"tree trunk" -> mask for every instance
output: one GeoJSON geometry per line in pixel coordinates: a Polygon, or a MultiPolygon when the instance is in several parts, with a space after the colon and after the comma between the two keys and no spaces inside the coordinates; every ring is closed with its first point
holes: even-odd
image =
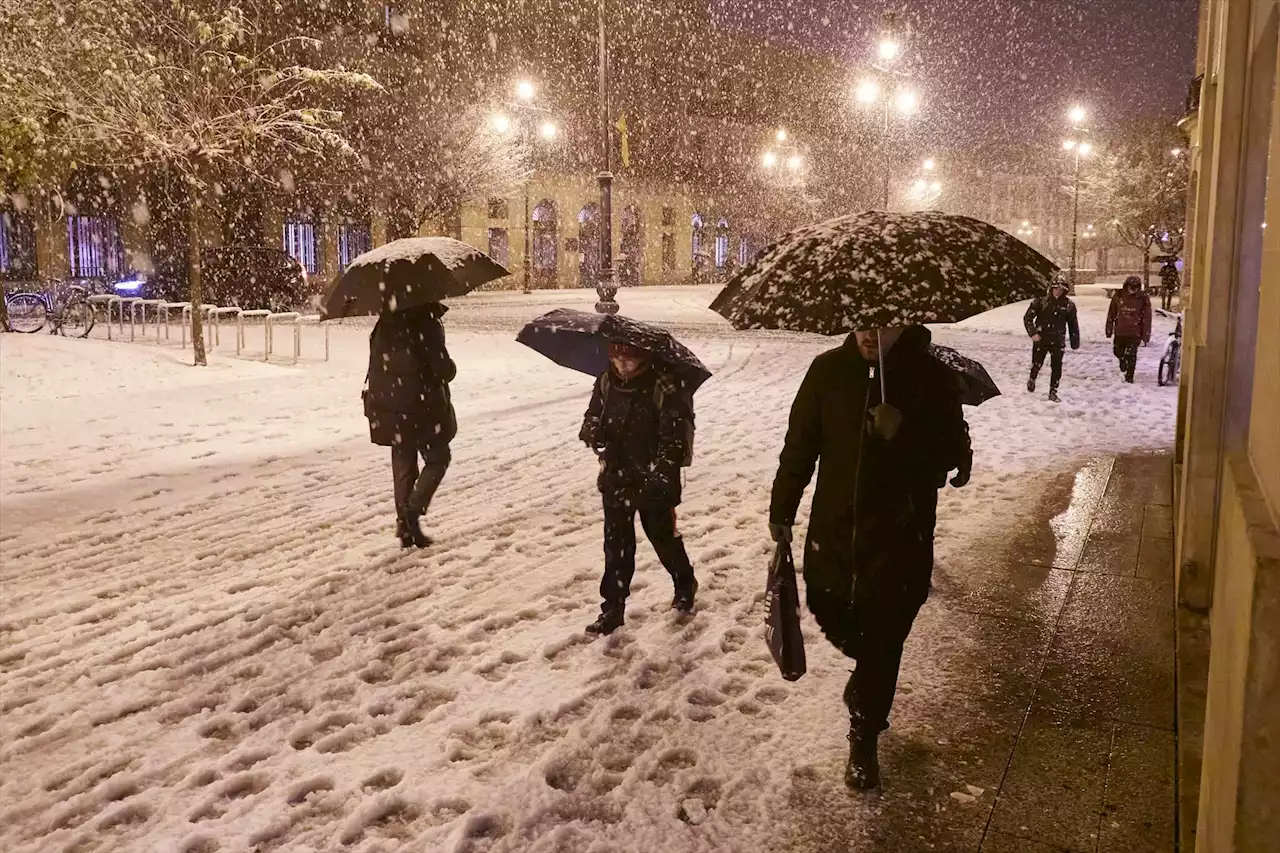
{"type": "Polygon", "coordinates": [[[1150,292],[1150,264],[1151,246],[1149,244],[1143,247],[1143,292],[1150,292]]]}
{"type": "Polygon", "coordinates": [[[195,366],[208,366],[203,333],[201,304],[202,296],[202,284],[199,204],[193,193],[187,206],[187,258],[189,293],[191,313],[192,342],[195,366]]]}
{"type": "Polygon", "coordinates": [[[7,309],[7,303],[4,298],[5,295],[1,286],[0,289],[0,333],[9,331],[9,319],[7,309]]]}

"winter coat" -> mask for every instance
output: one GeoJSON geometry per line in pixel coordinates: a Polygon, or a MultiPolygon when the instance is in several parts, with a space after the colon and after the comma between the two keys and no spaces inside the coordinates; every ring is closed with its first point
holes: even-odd
{"type": "Polygon", "coordinates": [[[1159,274],[1161,279],[1163,289],[1167,292],[1172,293],[1177,291],[1179,286],[1179,274],[1175,265],[1171,264],[1165,264],[1161,269],[1159,274]]]}
{"type": "Polygon", "coordinates": [[[1133,292],[1121,290],[1112,297],[1106,321],[1105,332],[1107,338],[1111,338],[1113,334],[1120,338],[1140,338],[1145,342],[1149,342],[1152,328],[1152,304],[1149,296],[1141,291],[1133,292]]]}
{"type": "MultiPolygon", "coordinates": [[[[968,434],[961,407],[959,388],[951,371],[929,355],[930,332],[922,327],[910,327],[885,357],[888,402],[902,414],[901,424],[891,440],[870,430],[872,411],[882,400],[876,364],[863,359],[852,336],[840,347],[815,358],[797,394],[772,491],[770,524],[792,526],[804,491],[818,468],[804,555],[804,574],[811,596],[852,602],[854,597],[901,608],[912,617],[927,595],[932,566],[932,543],[938,491],[950,471],[968,463],[968,434]]],[[[823,624],[823,629],[838,646],[839,625],[823,624]]]]}
{"type": "Polygon", "coordinates": [[[1075,303],[1065,295],[1055,298],[1050,294],[1033,299],[1024,315],[1024,326],[1029,337],[1039,335],[1043,343],[1050,347],[1060,349],[1066,345],[1068,338],[1072,349],[1078,349],[1080,344],[1080,334],[1075,303]]]}
{"type": "Polygon", "coordinates": [[[681,501],[680,467],[688,450],[689,435],[693,417],[692,402],[673,379],[652,368],[628,381],[623,381],[610,369],[596,382],[579,438],[600,453],[601,465],[598,486],[606,502],[612,505],[634,506],[638,509],[676,507],[681,501]]]}
{"type": "Polygon", "coordinates": [[[381,315],[370,336],[370,356],[363,399],[372,442],[381,446],[408,445],[424,451],[446,447],[456,435],[457,425],[448,385],[456,376],[456,366],[447,351],[444,330],[440,320],[447,309],[438,304],[412,310],[381,315]]]}

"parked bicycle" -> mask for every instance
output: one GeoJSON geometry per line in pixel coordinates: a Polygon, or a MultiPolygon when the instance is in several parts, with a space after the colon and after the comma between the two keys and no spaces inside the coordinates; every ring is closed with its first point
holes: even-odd
{"type": "Polygon", "coordinates": [[[84,338],[88,336],[95,323],[94,307],[88,302],[89,290],[82,285],[54,285],[44,292],[24,291],[5,295],[8,331],[32,335],[49,324],[51,334],[84,338]]]}
{"type": "Polygon", "coordinates": [[[1177,320],[1174,331],[1170,333],[1158,367],[1157,381],[1160,387],[1177,383],[1180,369],[1180,358],[1183,324],[1183,316],[1180,312],[1176,314],[1160,309],[1156,309],[1157,313],[1167,317],[1173,317],[1177,320]]]}

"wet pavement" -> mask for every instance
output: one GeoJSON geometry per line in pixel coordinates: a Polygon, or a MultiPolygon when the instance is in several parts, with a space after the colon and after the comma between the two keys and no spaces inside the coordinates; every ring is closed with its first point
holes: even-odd
{"type": "Polygon", "coordinates": [[[939,562],[933,595],[918,619],[913,638],[928,637],[927,643],[908,641],[892,728],[881,740],[883,790],[870,796],[848,793],[841,783],[843,754],[795,776],[791,798],[796,830],[786,850],[802,853],[954,851],[960,853],[1170,853],[1175,849],[1175,626],[1172,527],[1172,463],[1170,457],[1105,456],[1049,483],[1039,507],[1032,507],[1004,546],[979,547],[939,562]]]}

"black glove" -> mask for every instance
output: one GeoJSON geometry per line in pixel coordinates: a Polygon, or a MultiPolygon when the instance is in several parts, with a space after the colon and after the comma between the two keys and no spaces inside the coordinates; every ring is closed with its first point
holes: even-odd
{"type": "Polygon", "coordinates": [[[950,480],[950,484],[954,487],[959,488],[963,487],[970,482],[971,475],[971,471],[970,467],[966,466],[959,469],[954,477],[950,480]]]}
{"type": "Polygon", "coordinates": [[[772,540],[777,543],[788,543],[792,542],[792,527],[788,525],[769,523],[769,532],[772,540]]]}

